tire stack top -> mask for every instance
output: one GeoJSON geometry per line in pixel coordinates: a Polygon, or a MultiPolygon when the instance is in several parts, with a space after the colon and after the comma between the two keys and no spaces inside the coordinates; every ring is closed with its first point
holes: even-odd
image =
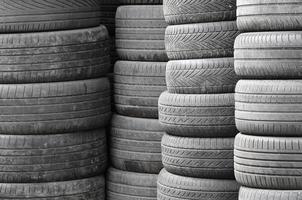
{"type": "Polygon", "coordinates": [[[0,26],[0,111],[0,158],[1,162],[0,171],[0,182],[1,188],[0,199],[66,199],[105,200],[105,180],[103,174],[107,165],[106,134],[105,129],[111,117],[109,80],[105,77],[110,67],[108,32],[104,26],[100,25],[100,2],[95,0],[72,0],[68,1],[56,0],[52,1],[44,0],[34,1],[0,0],[1,19],[0,26]]]}
{"type": "Polygon", "coordinates": [[[234,179],[233,164],[233,153],[234,137],[237,132],[234,115],[234,90],[237,79],[234,70],[233,47],[235,38],[239,33],[236,26],[235,15],[236,4],[234,0],[227,0],[223,1],[217,0],[210,1],[200,0],[183,1],[179,0],[164,0],[163,5],[165,20],[169,25],[165,32],[165,46],[169,60],[167,65],[166,74],[167,91],[161,94],[159,101],[159,119],[166,132],[161,142],[164,169],[160,172],[158,180],[158,200],[193,199],[206,200],[214,198],[218,200],[237,199],[239,187],[234,179]]]}
{"type": "Polygon", "coordinates": [[[296,200],[301,199],[302,188],[301,167],[302,159],[301,155],[302,129],[302,67],[302,2],[293,0],[286,1],[278,0],[255,1],[245,0],[237,0],[237,23],[239,28],[243,33],[236,38],[235,45],[235,71],[242,79],[237,84],[235,98],[235,115],[237,128],[241,132],[235,138],[235,175],[238,182],[243,185],[240,190],[239,200],[280,199],[296,200]]]}

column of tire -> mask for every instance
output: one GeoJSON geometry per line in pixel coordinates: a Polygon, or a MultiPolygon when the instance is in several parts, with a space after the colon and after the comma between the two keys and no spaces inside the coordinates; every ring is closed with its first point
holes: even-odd
{"type": "Polygon", "coordinates": [[[157,196],[157,191],[156,187],[157,175],[162,168],[160,143],[164,132],[158,121],[158,98],[162,91],[166,90],[165,79],[165,72],[167,57],[164,47],[164,34],[166,26],[162,9],[162,2],[157,0],[118,0],[121,5],[117,10],[116,17],[115,45],[119,60],[115,63],[114,70],[114,100],[116,114],[113,116],[110,137],[110,155],[112,167],[107,174],[107,200],[136,200],[141,199],[156,200],[157,196]]]}
{"type": "Polygon", "coordinates": [[[110,103],[110,88],[108,79],[104,78],[110,67],[108,33],[105,27],[100,24],[100,2],[96,0],[52,0],[27,1],[13,0],[0,0],[1,19],[0,26],[0,158],[0,199],[16,199],[81,200],[105,200],[105,179],[103,174],[106,168],[107,160],[106,133],[104,129],[110,121],[111,114],[110,103]]]}
{"type": "Polygon", "coordinates": [[[301,199],[302,189],[302,105],[302,67],[302,2],[293,0],[284,1],[278,0],[253,1],[249,0],[237,0],[237,23],[239,28],[243,33],[238,36],[235,42],[235,71],[242,79],[237,83],[235,97],[235,115],[237,128],[240,132],[235,139],[234,163],[236,180],[242,185],[239,196],[239,200],[258,200],[266,199],[279,200],[283,199],[294,200],[301,199]]]}
{"type": "Polygon", "coordinates": [[[161,144],[164,169],[160,172],[158,180],[158,200],[206,200],[211,199],[220,200],[237,199],[239,187],[234,178],[233,159],[233,153],[234,137],[237,132],[235,125],[234,110],[234,91],[237,78],[234,71],[233,61],[233,47],[235,38],[239,33],[236,26],[235,15],[236,6],[234,0],[215,0],[211,1],[201,0],[182,1],[178,0],[164,0],[163,5],[165,19],[168,24],[165,34],[165,42],[167,54],[170,60],[167,65],[166,74],[167,91],[161,94],[159,101],[159,120],[166,132],[161,144]]]}

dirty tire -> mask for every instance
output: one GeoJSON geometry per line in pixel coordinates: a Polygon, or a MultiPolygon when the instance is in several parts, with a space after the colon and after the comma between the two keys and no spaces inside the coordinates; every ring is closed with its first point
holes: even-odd
{"type": "Polygon", "coordinates": [[[95,177],[91,178],[60,182],[34,183],[0,183],[1,192],[0,193],[0,200],[13,199],[26,199],[30,200],[35,199],[60,200],[60,199],[69,200],[105,200],[105,181],[104,177],[100,176],[95,177]]]}
{"type": "Polygon", "coordinates": [[[149,61],[166,61],[168,60],[165,49],[164,40],[165,30],[167,25],[164,19],[163,13],[162,6],[158,5],[141,5],[137,6],[122,6],[118,8],[116,15],[116,48],[118,56],[122,60],[149,61]]]}
{"type": "Polygon", "coordinates": [[[265,199],[280,200],[285,200],[283,199],[292,200],[299,200],[301,199],[302,191],[300,190],[278,190],[260,189],[244,187],[241,187],[239,193],[239,200],[261,200],[265,199]]]}
{"type": "Polygon", "coordinates": [[[135,117],[152,118],[158,118],[158,99],[161,93],[166,89],[165,78],[165,74],[166,62],[146,62],[124,61],[119,61],[115,64],[114,71],[114,93],[115,105],[117,113],[123,115],[135,117]]]}
{"type": "Polygon", "coordinates": [[[263,1],[245,0],[237,0],[237,23],[239,29],[246,32],[251,31],[272,31],[295,30],[302,30],[302,2],[299,0],[286,0],[288,1],[280,0],[267,0],[263,1]]]}
{"type": "Polygon", "coordinates": [[[302,78],[302,72],[301,68],[302,62],[301,58],[302,50],[302,31],[289,31],[287,32],[268,32],[248,33],[240,34],[235,41],[235,51],[234,55],[235,59],[235,70],[238,75],[244,78],[274,79],[278,78],[282,78],[286,79],[291,78],[302,78]]]}
{"type": "Polygon", "coordinates": [[[101,24],[100,15],[100,2],[97,0],[71,0],[67,1],[55,0],[51,1],[47,0],[32,1],[8,0],[0,0],[1,19],[0,24],[0,32],[4,33],[25,32],[33,32],[57,30],[77,29],[97,26],[101,24]]]}
{"type": "Polygon", "coordinates": [[[112,119],[112,123],[110,145],[110,154],[112,165],[116,168],[121,170],[134,172],[145,173],[150,173],[157,174],[163,168],[161,157],[161,139],[164,133],[157,119],[153,119],[137,118],[129,117],[118,115],[114,115],[112,119]]]}
{"type": "Polygon", "coordinates": [[[239,131],[246,134],[256,135],[279,136],[301,136],[302,130],[302,80],[240,80],[236,85],[235,104],[236,112],[235,110],[236,125],[239,131]]]}
{"type": "Polygon", "coordinates": [[[156,200],[157,191],[156,188],[156,183],[158,175],[157,174],[137,173],[132,172],[122,171],[112,168],[110,168],[107,173],[107,200],[135,200],[141,199],[156,200]]]}
{"type": "Polygon", "coordinates": [[[302,190],[302,179],[301,175],[302,171],[302,138],[296,137],[270,137],[250,136],[242,134],[238,134],[235,139],[234,162],[236,180],[242,185],[249,187],[267,189],[298,190],[302,190]]]}
{"type": "Polygon", "coordinates": [[[225,21],[236,20],[236,0],[210,0],[212,1],[204,0],[192,0],[188,1],[174,0],[164,0],[163,3],[164,14],[166,22],[171,25],[176,24],[182,24],[199,23],[208,22],[225,21]]]}
{"type": "Polygon", "coordinates": [[[110,101],[110,93],[109,82],[107,78],[94,79],[78,81],[46,83],[24,84],[0,84],[0,134],[22,135],[45,134],[55,134],[89,130],[106,126],[110,119],[111,114],[110,101]]]}
{"type": "Polygon", "coordinates": [[[209,58],[224,57],[233,57],[233,48],[235,39],[239,32],[237,29],[235,21],[223,21],[225,22],[202,23],[194,24],[178,25],[168,26],[165,33],[165,45],[168,57],[170,60],[193,59],[209,58]]]}
{"type": "Polygon", "coordinates": [[[101,24],[102,24],[106,26],[110,35],[113,36],[115,35],[115,17],[116,11],[119,5],[119,4],[118,0],[100,0],[101,2],[101,6],[100,10],[101,16],[100,14],[101,24]]]}
{"type": "Polygon", "coordinates": [[[237,131],[235,126],[234,113],[234,93],[224,94],[175,94],[164,92],[159,99],[159,120],[167,133],[177,136],[192,137],[232,137],[236,135],[237,131]]]}
{"type": "Polygon", "coordinates": [[[158,190],[158,200],[184,200],[182,199],[191,200],[207,200],[211,199],[220,200],[224,200],[237,199],[238,197],[239,186],[235,180],[215,179],[208,179],[194,178],[176,175],[170,173],[163,169],[159,174],[157,186],[158,190]]]}
{"type": "Polygon", "coordinates": [[[131,5],[141,5],[139,4],[148,5],[153,5],[162,4],[163,2],[163,0],[119,0],[120,4],[131,5]]]}
{"type": "Polygon", "coordinates": [[[15,83],[46,82],[65,81],[100,77],[105,75],[110,70],[109,39],[108,33],[104,25],[94,28],[53,32],[14,34],[0,34],[0,41],[1,45],[0,52],[0,83],[15,83]]]}
{"type": "Polygon", "coordinates": [[[162,139],[162,157],[164,168],[171,173],[184,176],[193,177],[205,178],[234,179],[233,154],[234,142],[234,138],[195,138],[181,137],[173,136],[165,134],[162,139]]]}
{"type": "Polygon", "coordinates": [[[192,94],[215,93],[234,93],[235,86],[238,80],[234,70],[234,58],[215,58],[213,59],[205,59],[183,60],[176,60],[167,62],[166,77],[167,89],[169,93],[192,94]]]}

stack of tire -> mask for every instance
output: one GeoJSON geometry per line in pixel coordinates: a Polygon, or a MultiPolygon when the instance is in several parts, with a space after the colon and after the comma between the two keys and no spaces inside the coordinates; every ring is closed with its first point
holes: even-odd
{"type": "Polygon", "coordinates": [[[0,0],[1,19],[0,26],[0,115],[0,199],[37,199],[60,200],[66,199],[105,200],[105,180],[103,174],[106,168],[107,158],[106,151],[106,136],[104,128],[111,119],[109,82],[105,76],[110,67],[110,61],[108,43],[108,33],[105,27],[100,25],[100,4],[94,0],[71,0],[67,1],[55,0],[24,1],[16,0],[0,0]]]}
{"type": "Polygon", "coordinates": [[[157,196],[156,182],[158,174],[162,167],[160,142],[164,132],[158,121],[158,99],[161,93],[166,90],[165,77],[165,71],[167,59],[164,44],[164,36],[166,25],[163,14],[162,5],[151,5],[154,4],[163,4],[159,1],[145,0],[120,0],[120,4],[133,4],[121,6],[117,9],[116,18],[116,49],[119,59],[115,64],[114,69],[114,101],[116,113],[113,117],[110,138],[110,154],[111,162],[113,167],[109,169],[107,181],[107,196],[108,200],[143,199],[156,200],[157,196]]]}
{"type": "Polygon", "coordinates": [[[206,200],[211,199],[222,200],[237,199],[239,187],[234,178],[233,159],[233,152],[234,138],[237,132],[234,115],[234,91],[237,80],[234,70],[233,61],[233,49],[234,41],[239,32],[236,27],[235,14],[236,8],[234,0],[215,0],[211,1],[205,0],[192,0],[188,1],[174,0],[164,0],[163,7],[166,21],[169,25],[165,33],[165,39],[167,54],[170,60],[167,65],[166,74],[167,91],[161,94],[159,101],[159,119],[166,132],[162,140],[162,157],[164,168],[159,175],[158,182],[158,200],[178,200],[182,199],[193,200],[206,200]]]}
{"type": "Polygon", "coordinates": [[[237,0],[237,21],[238,27],[243,33],[237,37],[235,44],[235,71],[242,78],[236,86],[235,103],[236,112],[235,116],[237,128],[241,132],[235,138],[235,172],[236,180],[242,185],[239,196],[239,200],[257,200],[268,199],[279,200],[283,199],[294,200],[300,200],[302,196],[302,134],[302,67],[302,1],[264,0],[259,1],[243,0],[237,0]]]}

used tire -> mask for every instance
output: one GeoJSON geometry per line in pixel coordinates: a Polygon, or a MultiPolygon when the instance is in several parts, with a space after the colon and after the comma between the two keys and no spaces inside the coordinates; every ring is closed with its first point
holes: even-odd
{"type": "Polygon", "coordinates": [[[286,0],[288,1],[280,0],[256,0],[258,1],[250,0],[237,0],[237,20],[238,28],[243,31],[268,31],[297,30],[301,30],[302,26],[302,2],[299,0],[286,0]]]}
{"type": "Polygon", "coordinates": [[[161,93],[166,89],[165,78],[165,74],[166,62],[145,62],[123,61],[119,61],[115,64],[114,71],[114,92],[115,106],[118,113],[123,115],[135,117],[152,118],[158,118],[158,99],[161,93]]]}
{"type": "Polygon", "coordinates": [[[234,93],[235,86],[238,79],[235,73],[234,68],[234,58],[216,58],[212,59],[205,59],[183,60],[176,60],[167,62],[166,77],[167,89],[169,93],[192,94],[215,93],[234,93]]]}
{"type": "Polygon", "coordinates": [[[237,29],[236,22],[234,21],[223,21],[225,22],[202,23],[194,24],[178,25],[168,26],[165,33],[165,44],[168,57],[170,60],[193,59],[209,58],[222,57],[233,57],[233,48],[235,39],[239,32],[237,29]]]}
{"type": "Polygon", "coordinates": [[[104,127],[108,124],[111,115],[110,100],[110,90],[108,78],[100,78],[80,81],[44,83],[26,84],[0,84],[0,134],[24,135],[43,134],[56,134],[70,132],[74,132],[104,127]]]}
{"type": "Polygon", "coordinates": [[[174,0],[163,0],[163,6],[165,19],[168,24],[180,24],[199,23],[208,22],[223,21],[236,20],[236,0],[210,0],[212,1],[204,0],[192,0],[188,1],[174,0]]]}
{"type": "Polygon", "coordinates": [[[238,134],[235,139],[234,162],[236,180],[241,184],[248,187],[267,189],[298,190],[302,190],[302,179],[301,175],[302,171],[302,138],[294,137],[269,137],[251,136],[240,134],[238,134]]]}
{"type": "Polygon", "coordinates": [[[171,173],[180,175],[184,176],[204,178],[220,178],[234,179],[233,156],[234,138],[193,138],[172,136],[167,134],[163,136],[161,147],[162,145],[162,157],[164,168],[171,173]]]}
{"type": "Polygon", "coordinates": [[[239,186],[235,180],[213,179],[209,179],[193,178],[176,175],[170,173],[163,169],[160,173],[158,179],[158,200],[207,200],[211,199],[220,200],[224,200],[237,199],[238,197],[239,186]]]}
{"type": "Polygon", "coordinates": [[[246,134],[256,135],[279,136],[301,136],[302,130],[302,80],[240,80],[236,87],[235,102],[236,100],[235,106],[236,110],[235,112],[236,124],[239,131],[246,134]]]}
{"type": "Polygon", "coordinates": [[[149,61],[167,61],[168,59],[165,51],[164,38],[165,33],[165,29],[167,25],[164,19],[163,13],[162,6],[158,5],[151,5],[146,6],[142,5],[140,6],[122,6],[118,8],[116,15],[116,48],[118,56],[122,60],[149,61]]]}
{"type": "Polygon", "coordinates": [[[172,94],[167,92],[163,92],[159,99],[159,119],[166,132],[172,135],[188,137],[234,137],[237,133],[234,117],[234,93],[224,94],[194,94],[190,95],[186,94],[172,94]]]}
{"type": "Polygon", "coordinates": [[[285,200],[283,199],[292,200],[299,200],[301,199],[302,191],[300,190],[275,190],[261,189],[249,188],[245,187],[241,187],[239,193],[239,200],[261,200],[265,199],[280,200],[285,200]]]}
{"type": "Polygon", "coordinates": [[[46,82],[65,81],[92,78],[103,76],[110,70],[110,63],[108,33],[104,25],[94,28],[53,32],[9,34],[0,34],[1,45],[0,54],[0,83],[15,83],[46,82]]]}
{"type": "Polygon", "coordinates": [[[154,5],[158,4],[162,4],[164,2],[161,0],[119,0],[120,3],[123,4],[129,5],[134,4],[140,4],[147,5],[152,4],[150,5],[154,4],[154,5]]]}
{"type": "Polygon", "coordinates": [[[156,183],[158,175],[156,174],[136,173],[132,172],[122,171],[112,168],[110,168],[107,174],[107,200],[124,200],[128,199],[130,200],[141,199],[156,200],[157,191],[156,188],[156,183]]]}
{"type": "Polygon", "coordinates": [[[161,151],[160,142],[161,144],[161,139],[164,133],[157,119],[150,119],[127,117],[118,115],[114,115],[112,121],[111,135],[110,148],[110,155],[113,166],[118,169],[126,171],[145,173],[152,173],[157,174],[162,168],[161,151]]]}

